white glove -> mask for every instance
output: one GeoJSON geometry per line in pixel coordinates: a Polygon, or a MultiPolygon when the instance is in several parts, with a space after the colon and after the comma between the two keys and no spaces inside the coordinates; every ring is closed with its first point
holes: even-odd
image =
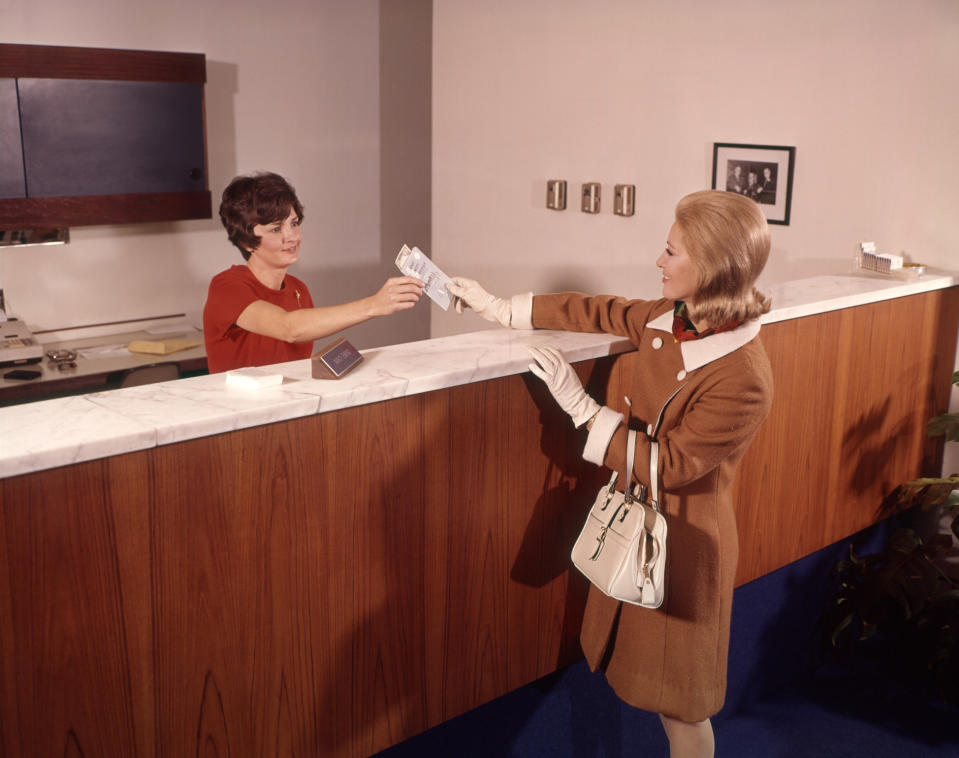
{"type": "Polygon", "coordinates": [[[575,426],[580,427],[600,411],[601,406],[586,393],[576,373],[559,350],[551,347],[531,347],[527,347],[535,362],[529,365],[530,371],[544,381],[560,407],[571,416],[575,426]]]}
{"type": "Polygon", "coordinates": [[[510,327],[512,314],[511,301],[499,298],[489,293],[476,281],[461,277],[453,277],[452,282],[447,284],[447,288],[455,297],[453,304],[456,312],[462,314],[465,306],[470,308],[486,320],[499,323],[503,326],[510,327]]]}

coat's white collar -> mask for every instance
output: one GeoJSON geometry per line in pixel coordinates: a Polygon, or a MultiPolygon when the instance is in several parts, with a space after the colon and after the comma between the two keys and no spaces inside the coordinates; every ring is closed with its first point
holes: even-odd
{"type": "MultiPolygon", "coordinates": [[[[760,332],[760,319],[752,319],[731,330],[708,336],[700,339],[680,342],[680,346],[685,370],[692,371],[732,352],[751,341],[760,332]]],[[[672,333],[673,311],[669,310],[647,323],[647,327],[672,333]]]]}

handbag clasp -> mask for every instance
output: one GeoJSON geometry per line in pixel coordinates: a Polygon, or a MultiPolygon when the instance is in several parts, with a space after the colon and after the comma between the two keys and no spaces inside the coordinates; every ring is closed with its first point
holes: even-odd
{"type": "Polygon", "coordinates": [[[598,543],[599,543],[594,553],[590,556],[590,560],[596,561],[598,557],[602,550],[604,545],[606,534],[608,530],[608,526],[603,526],[598,537],[596,538],[598,543]]]}

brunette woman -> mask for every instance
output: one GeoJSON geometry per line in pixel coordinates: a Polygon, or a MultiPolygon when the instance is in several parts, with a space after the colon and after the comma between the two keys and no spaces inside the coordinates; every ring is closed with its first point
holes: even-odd
{"type": "Polygon", "coordinates": [[[259,366],[311,357],[314,341],[370,319],[413,307],[422,294],[423,282],[407,276],[389,278],[374,295],[344,304],[315,307],[306,284],[286,272],[299,258],[302,236],[303,208],[292,186],[275,172],[236,177],[223,192],[219,214],[229,239],[239,249],[246,265],[236,265],[216,275],[211,282],[203,315],[204,336],[210,373],[248,366],[259,366]]]}

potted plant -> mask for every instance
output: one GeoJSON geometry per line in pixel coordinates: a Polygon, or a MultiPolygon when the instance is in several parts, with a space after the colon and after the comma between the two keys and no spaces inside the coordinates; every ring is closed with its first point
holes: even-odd
{"type": "MultiPolygon", "coordinates": [[[[848,559],[837,562],[833,571],[837,584],[833,603],[828,608],[824,618],[829,647],[837,653],[862,652],[881,662],[883,669],[951,703],[959,704],[959,562],[955,539],[959,539],[959,474],[941,478],[921,478],[898,486],[883,503],[884,510],[907,510],[906,517],[892,530],[884,546],[876,552],[859,556],[851,545],[848,559]],[[952,520],[949,530],[923,537],[914,525],[916,514],[936,509],[952,520]]],[[[945,413],[930,420],[925,431],[931,436],[945,436],[948,441],[959,442],[959,414],[945,413]]],[[[959,384],[959,371],[952,376],[952,384],[959,384]]]]}

